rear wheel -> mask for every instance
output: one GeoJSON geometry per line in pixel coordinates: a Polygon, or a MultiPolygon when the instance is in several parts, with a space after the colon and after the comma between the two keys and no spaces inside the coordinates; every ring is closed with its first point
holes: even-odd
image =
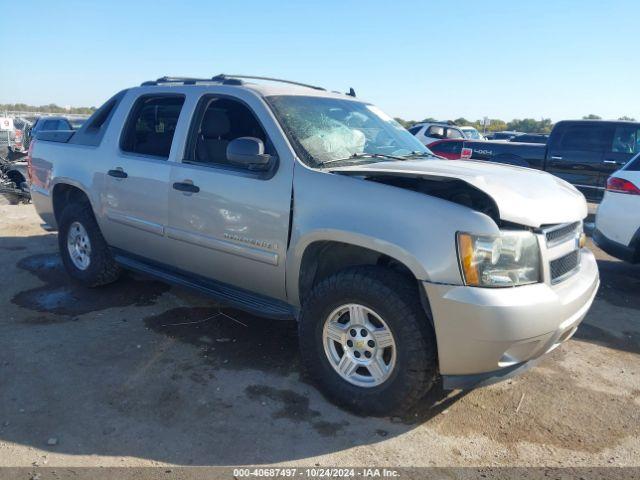
{"type": "Polygon", "coordinates": [[[66,270],[73,279],[89,287],[94,287],[107,284],[117,280],[121,272],[112,255],[102,235],[89,205],[85,203],[72,203],[63,210],[59,224],[58,240],[60,253],[66,270]]]}
{"type": "Polygon", "coordinates": [[[434,333],[421,305],[415,282],[394,271],[377,267],[353,267],[338,273],[322,281],[314,288],[303,309],[299,327],[301,352],[304,365],[328,397],[358,414],[386,415],[401,412],[415,405],[433,385],[436,375],[436,349],[434,333]]]}

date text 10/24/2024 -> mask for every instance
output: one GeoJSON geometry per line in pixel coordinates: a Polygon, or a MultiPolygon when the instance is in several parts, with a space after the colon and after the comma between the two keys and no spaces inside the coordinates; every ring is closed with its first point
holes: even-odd
{"type": "Polygon", "coordinates": [[[262,477],[267,478],[272,477],[279,478],[288,477],[293,478],[297,477],[310,478],[355,478],[359,477],[366,478],[392,478],[399,477],[401,473],[397,470],[384,468],[325,468],[321,467],[307,468],[275,468],[244,468],[234,469],[233,474],[236,478],[262,477]]]}

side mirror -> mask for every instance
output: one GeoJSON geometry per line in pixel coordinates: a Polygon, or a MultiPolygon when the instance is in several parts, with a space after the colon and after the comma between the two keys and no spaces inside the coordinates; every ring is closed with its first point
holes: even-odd
{"type": "Polygon", "coordinates": [[[264,153],[264,143],[260,139],[253,137],[241,137],[233,140],[228,144],[226,151],[227,158],[230,163],[237,166],[245,167],[251,170],[265,170],[270,161],[271,156],[264,153]]]}

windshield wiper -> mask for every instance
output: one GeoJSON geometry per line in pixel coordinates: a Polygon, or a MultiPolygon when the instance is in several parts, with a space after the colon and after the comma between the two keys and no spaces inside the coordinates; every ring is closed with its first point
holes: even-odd
{"type": "Polygon", "coordinates": [[[375,153],[355,153],[348,157],[337,159],[328,160],[320,163],[321,166],[341,162],[348,162],[349,160],[368,159],[375,159],[380,158],[385,159],[389,159],[401,161],[405,161],[406,157],[375,153]]]}
{"type": "Polygon", "coordinates": [[[416,151],[412,151],[411,153],[402,156],[404,160],[409,159],[407,158],[426,157],[430,157],[439,158],[438,156],[432,153],[416,151]]]}

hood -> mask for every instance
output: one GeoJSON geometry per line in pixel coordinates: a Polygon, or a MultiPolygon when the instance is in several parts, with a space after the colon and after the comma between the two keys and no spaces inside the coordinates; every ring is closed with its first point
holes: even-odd
{"type": "Polygon", "coordinates": [[[573,222],[584,219],[589,214],[584,196],[570,184],[554,176],[542,171],[526,168],[481,161],[445,160],[412,160],[410,161],[393,161],[333,168],[329,171],[353,175],[384,175],[428,178],[434,180],[456,179],[463,181],[490,196],[498,207],[500,219],[506,221],[537,228],[544,225],[573,222]]]}

